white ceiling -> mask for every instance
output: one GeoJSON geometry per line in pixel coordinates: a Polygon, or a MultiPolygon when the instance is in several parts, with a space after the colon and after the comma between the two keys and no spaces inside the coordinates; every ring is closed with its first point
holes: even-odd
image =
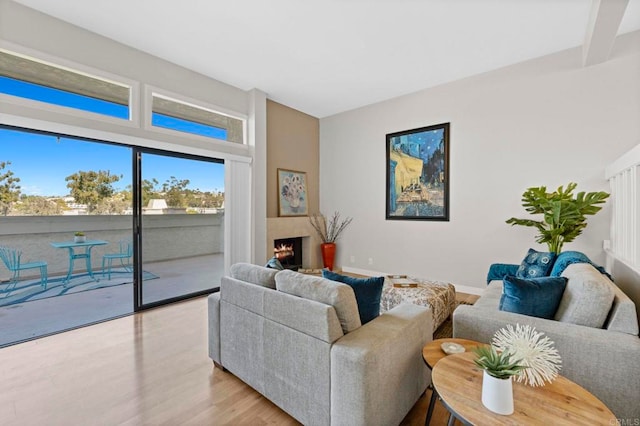
{"type": "MultiPolygon", "coordinates": [[[[270,98],[319,118],[584,44],[592,0],[225,0],[15,0],[20,3],[133,47],[245,90],[256,88],[265,91],[270,98]]],[[[640,29],[640,0],[630,0],[618,34],[640,29]]]]}

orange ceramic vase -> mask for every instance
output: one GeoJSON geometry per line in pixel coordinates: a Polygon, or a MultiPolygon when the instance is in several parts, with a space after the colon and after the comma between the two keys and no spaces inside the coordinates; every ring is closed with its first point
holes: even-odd
{"type": "Polygon", "coordinates": [[[327,268],[332,271],[333,269],[335,255],[336,245],[335,243],[321,243],[321,250],[324,268],[327,268]]]}

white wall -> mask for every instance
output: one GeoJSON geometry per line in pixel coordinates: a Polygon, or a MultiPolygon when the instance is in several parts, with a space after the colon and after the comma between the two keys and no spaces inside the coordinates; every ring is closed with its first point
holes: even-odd
{"type": "MultiPolygon", "coordinates": [[[[262,216],[256,218],[252,216],[227,218],[238,226],[226,227],[233,233],[224,241],[236,247],[227,248],[229,262],[252,261],[256,254],[252,247],[259,247],[258,255],[262,258],[266,239],[266,189],[260,185],[252,185],[251,179],[258,179],[256,173],[251,173],[251,166],[263,172],[266,166],[266,154],[256,158],[255,152],[266,152],[266,96],[255,90],[248,92],[200,74],[34,10],[9,0],[0,0],[0,47],[68,66],[74,69],[79,65],[81,71],[98,70],[133,82],[134,90],[142,94],[147,87],[158,88],[198,102],[209,104],[248,117],[247,145],[216,141],[210,138],[171,134],[152,128],[146,128],[140,123],[88,118],[65,113],[55,109],[27,104],[20,100],[5,101],[8,97],[0,98],[0,123],[110,141],[131,145],[162,149],[227,160],[227,169],[233,167],[231,163],[248,163],[249,167],[241,167],[247,178],[244,186],[238,188],[239,182],[235,182],[233,190],[241,195],[233,198],[227,185],[226,209],[234,208],[259,212],[262,216]],[[248,236],[235,234],[233,229],[250,229],[248,236]]],[[[144,110],[146,101],[133,105],[133,109],[144,110]]]]}
{"type": "MultiPolygon", "coordinates": [[[[147,86],[160,89],[245,115],[249,113],[249,97],[247,92],[140,51],[8,0],[0,0],[0,46],[10,50],[15,49],[24,54],[38,56],[47,55],[52,62],[67,65],[73,69],[79,66],[106,72],[112,74],[115,79],[126,78],[137,84],[134,88],[142,93],[147,86]]],[[[84,119],[46,109],[23,106],[18,103],[9,105],[0,104],[0,112],[73,126],[90,128],[95,130],[118,133],[123,136],[151,139],[155,141],[152,147],[177,151],[188,149],[194,154],[207,155],[207,151],[217,150],[223,153],[247,155],[246,146],[228,143],[221,144],[211,140],[172,135],[153,129],[146,129],[141,125],[132,125],[122,120],[105,121],[84,119]],[[175,148],[177,144],[184,148],[175,148]]],[[[115,142],[127,142],[131,139],[122,139],[115,142]]]]}
{"type": "MultiPolygon", "coordinates": [[[[534,228],[512,227],[504,222],[510,217],[528,217],[519,200],[526,187],[545,185],[550,189],[575,180],[580,191],[609,190],[604,175],[604,167],[640,141],[640,31],[619,37],[609,62],[586,68],[581,67],[581,48],[577,48],[322,119],[320,125],[320,206],[325,214],[338,209],[343,215],[353,216],[354,220],[339,241],[338,261],[346,269],[412,274],[470,287],[483,288],[489,264],[495,262],[519,263],[529,247],[541,250],[547,248],[534,242],[534,228]],[[385,134],[443,122],[451,122],[450,192],[450,222],[385,221],[385,134]]],[[[597,262],[604,263],[602,241],[608,238],[610,209],[606,208],[588,221],[589,226],[575,242],[565,245],[564,250],[581,250],[597,262]]],[[[398,64],[398,79],[402,78],[402,64],[398,64]]]]}

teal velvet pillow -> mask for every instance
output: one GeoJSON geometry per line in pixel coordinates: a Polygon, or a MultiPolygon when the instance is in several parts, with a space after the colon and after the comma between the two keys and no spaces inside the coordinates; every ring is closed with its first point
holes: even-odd
{"type": "Polygon", "coordinates": [[[544,277],[549,275],[556,259],[556,254],[551,252],[539,252],[533,249],[529,249],[527,254],[520,265],[515,275],[517,278],[535,278],[544,277]]]}
{"type": "Polygon", "coordinates": [[[384,277],[357,278],[341,275],[325,269],[322,273],[324,278],[346,284],[353,288],[359,312],[361,322],[363,325],[368,322],[379,316],[380,312],[380,306],[382,290],[384,282],[384,277]]]}
{"type": "Polygon", "coordinates": [[[568,280],[564,277],[546,277],[527,279],[523,279],[508,275],[503,280],[503,293],[500,300],[499,310],[548,319],[553,319],[559,305],[568,280]]]}

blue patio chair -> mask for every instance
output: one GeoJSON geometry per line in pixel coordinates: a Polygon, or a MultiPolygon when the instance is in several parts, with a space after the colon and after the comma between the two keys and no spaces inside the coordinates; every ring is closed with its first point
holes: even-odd
{"type": "Polygon", "coordinates": [[[112,263],[114,259],[119,259],[122,266],[126,271],[132,271],[129,259],[133,256],[133,245],[131,241],[127,240],[120,240],[119,243],[119,252],[115,253],[110,253],[103,255],[102,264],[102,275],[105,276],[105,264],[107,267],[107,271],[109,281],[111,278],[112,263]]]}
{"type": "Polygon", "coordinates": [[[0,257],[5,265],[13,274],[10,280],[8,290],[14,289],[20,277],[20,272],[29,269],[40,269],[41,283],[42,287],[46,290],[48,277],[47,272],[47,262],[43,261],[37,261],[25,263],[21,262],[22,251],[17,249],[5,246],[0,246],[0,257]]]}

